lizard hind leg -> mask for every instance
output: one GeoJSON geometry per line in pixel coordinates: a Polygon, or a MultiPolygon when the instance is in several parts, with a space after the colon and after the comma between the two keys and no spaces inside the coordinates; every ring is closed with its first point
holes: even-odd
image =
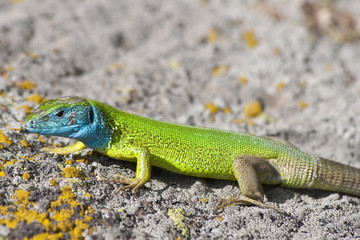
{"type": "MultiPolygon", "coordinates": [[[[268,161],[260,157],[254,156],[245,155],[236,159],[233,165],[233,172],[238,182],[242,194],[237,197],[229,196],[226,198],[220,200],[220,205],[218,205],[216,209],[222,208],[228,206],[232,204],[241,203],[259,206],[259,207],[272,209],[281,213],[285,213],[284,211],[275,206],[271,204],[267,204],[263,203],[264,198],[264,194],[262,186],[261,180],[266,179],[277,179],[278,173],[268,161]]],[[[273,180],[274,183],[277,180],[273,180]]]]}

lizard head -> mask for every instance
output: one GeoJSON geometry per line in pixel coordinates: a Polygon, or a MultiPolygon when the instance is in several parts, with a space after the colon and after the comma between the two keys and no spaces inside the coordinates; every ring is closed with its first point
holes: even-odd
{"type": "Polygon", "coordinates": [[[28,131],[44,135],[59,136],[75,139],[82,142],[87,146],[96,150],[100,151],[108,147],[111,141],[111,138],[113,131],[107,120],[107,118],[99,106],[103,106],[103,108],[110,108],[110,107],[95,101],[84,98],[74,96],[70,96],[47,101],[43,103],[26,118],[25,123],[25,127],[28,131]]]}
{"type": "Polygon", "coordinates": [[[84,98],[73,96],[70,97],[65,97],[47,101],[43,103],[26,118],[25,122],[25,126],[28,131],[40,134],[49,135],[60,136],[78,139],[86,137],[86,135],[92,133],[93,126],[95,119],[95,108],[84,98]]]}

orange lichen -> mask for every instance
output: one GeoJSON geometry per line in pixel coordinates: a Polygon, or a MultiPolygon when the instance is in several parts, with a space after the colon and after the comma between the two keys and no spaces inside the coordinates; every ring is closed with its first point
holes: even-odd
{"type": "Polygon", "coordinates": [[[217,221],[222,221],[224,219],[219,215],[218,215],[215,217],[219,220],[217,221]]]}

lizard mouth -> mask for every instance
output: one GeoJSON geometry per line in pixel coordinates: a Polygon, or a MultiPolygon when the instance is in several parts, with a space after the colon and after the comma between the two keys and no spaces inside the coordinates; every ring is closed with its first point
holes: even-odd
{"type": "Polygon", "coordinates": [[[34,125],[36,125],[34,121],[33,120],[29,120],[31,121],[25,123],[25,128],[27,131],[39,134],[50,135],[62,135],[62,133],[67,132],[74,132],[78,131],[79,127],[78,125],[64,126],[49,126],[39,127],[34,125]]]}

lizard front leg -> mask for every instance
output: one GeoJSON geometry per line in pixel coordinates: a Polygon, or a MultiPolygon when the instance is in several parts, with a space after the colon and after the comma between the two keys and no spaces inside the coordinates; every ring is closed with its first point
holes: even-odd
{"type": "Polygon", "coordinates": [[[220,199],[220,204],[217,209],[236,203],[242,203],[256,205],[265,208],[269,208],[277,211],[281,213],[285,213],[284,211],[271,204],[267,204],[263,203],[264,198],[264,194],[261,181],[265,179],[267,183],[276,184],[280,183],[280,178],[278,173],[274,167],[266,160],[260,157],[254,156],[247,156],[242,156],[236,159],[233,164],[233,171],[234,175],[238,182],[242,194],[237,197],[230,196],[224,199],[220,199]]]}
{"type": "Polygon", "coordinates": [[[127,189],[133,189],[133,194],[141,187],[150,179],[151,171],[150,154],[147,148],[135,146],[124,144],[120,148],[113,151],[107,153],[108,156],[115,158],[136,158],[137,165],[136,172],[136,178],[131,178],[118,174],[117,174],[113,180],[119,183],[128,184],[118,189],[120,191],[127,189]]]}

